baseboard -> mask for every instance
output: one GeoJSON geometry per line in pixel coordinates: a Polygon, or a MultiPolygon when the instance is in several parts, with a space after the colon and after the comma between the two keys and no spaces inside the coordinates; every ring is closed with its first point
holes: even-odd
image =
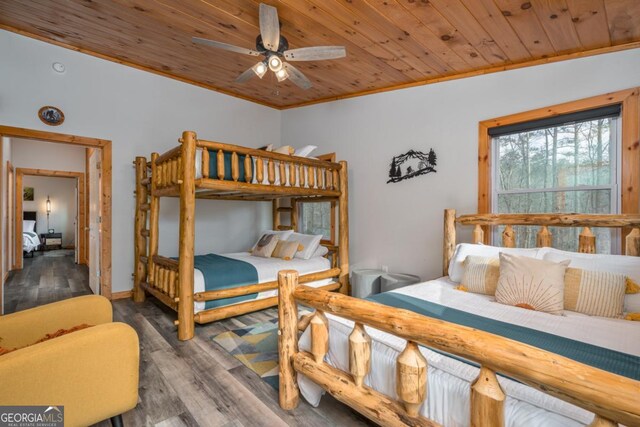
{"type": "Polygon", "coordinates": [[[66,245],[61,248],[65,249],[70,250],[75,250],[75,246],[73,245],[66,245]]]}
{"type": "Polygon", "coordinates": [[[111,298],[112,301],[115,300],[132,298],[132,290],[128,290],[130,291],[126,291],[116,292],[112,293],[111,298]]]}

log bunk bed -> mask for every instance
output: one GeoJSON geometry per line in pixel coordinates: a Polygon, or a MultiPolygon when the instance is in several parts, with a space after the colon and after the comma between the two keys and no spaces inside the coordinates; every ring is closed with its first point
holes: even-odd
{"type": "MultiPolygon", "coordinates": [[[[279,276],[279,296],[280,406],[285,409],[296,408],[305,380],[318,390],[318,395],[325,391],[375,422],[385,426],[434,426],[440,424],[420,414],[423,402],[427,408],[427,361],[418,347],[422,346],[469,361],[477,368],[464,384],[465,393],[456,397],[467,399],[459,412],[466,412],[466,420],[453,424],[477,426],[505,426],[506,393],[501,386],[502,380],[513,379],[516,385],[553,400],[583,412],[583,420],[577,424],[596,426],[640,426],[640,381],[593,367],[554,353],[477,329],[418,314],[416,312],[310,288],[300,284],[295,271],[280,271],[279,276]],[[392,335],[399,344],[382,373],[375,372],[374,363],[380,368],[381,353],[372,354],[374,333],[392,335]],[[298,321],[298,303],[316,310],[306,322],[298,321]],[[381,375],[387,378],[387,394],[380,391],[385,381],[381,375]],[[329,334],[335,334],[331,341],[332,349],[329,353],[329,334]],[[299,330],[305,331],[299,341],[299,330]]],[[[626,255],[640,256],[640,215],[610,215],[484,214],[456,216],[455,210],[445,210],[443,276],[448,274],[456,246],[456,225],[473,226],[473,243],[483,244],[489,227],[504,225],[503,247],[515,248],[514,226],[540,226],[537,238],[539,246],[550,246],[552,237],[548,227],[583,227],[579,240],[579,252],[595,254],[595,237],[591,231],[591,227],[611,227],[622,230],[626,243],[626,255]]],[[[622,339],[634,340],[638,335],[636,328],[633,335],[622,339]]],[[[543,412],[552,411],[546,405],[536,409],[543,412]]],[[[530,425],[522,420],[509,425],[530,425]]],[[[635,270],[635,259],[627,257],[635,270]]],[[[440,380],[430,375],[429,383],[440,380]]],[[[558,425],[557,418],[554,424],[543,423],[534,425],[558,425]]]]}
{"type": "Polygon", "coordinates": [[[194,314],[194,301],[204,302],[244,296],[278,288],[278,280],[212,291],[194,292],[194,273],[195,207],[196,199],[223,200],[272,201],[274,230],[296,230],[298,203],[307,200],[337,202],[339,227],[337,245],[322,244],[329,250],[327,257],[331,257],[331,267],[325,270],[300,276],[299,280],[306,283],[326,279],[333,279],[332,283],[322,286],[322,290],[348,292],[348,208],[347,165],[346,161],[334,162],[300,157],[199,139],[193,131],[185,131],[179,140],[180,145],[162,154],[152,153],[150,161],[143,157],[136,157],[136,203],[134,247],[135,251],[133,301],[142,302],[148,293],[177,312],[177,331],[179,340],[189,340],[194,336],[195,323],[202,324],[263,309],[277,305],[277,296],[253,300],[204,310],[194,314]],[[178,197],[180,201],[179,259],[158,255],[160,201],[162,197],[178,197]],[[290,213],[290,225],[284,225],[280,219],[280,213],[290,213]],[[282,199],[291,199],[290,208],[279,205],[282,199]]]}

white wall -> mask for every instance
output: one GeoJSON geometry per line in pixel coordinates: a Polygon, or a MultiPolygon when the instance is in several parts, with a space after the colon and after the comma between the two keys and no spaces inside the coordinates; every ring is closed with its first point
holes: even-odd
{"type": "Polygon", "coordinates": [[[312,144],[320,146],[319,152],[337,152],[337,158],[349,161],[350,209],[350,251],[352,267],[388,265],[390,270],[419,274],[425,279],[441,275],[442,239],[442,217],[444,208],[456,208],[461,213],[472,213],[477,211],[477,187],[478,121],[574,100],[640,85],[640,49],[627,51],[463,79],[284,111],[282,115],[282,143],[291,145],[312,144]],[[393,184],[385,184],[392,157],[412,148],[423,151],[433,147],[438,157],[437,173],[393,184]]]}
{"type": "MultiPolygon", "coordinates": [[[[113,140],[113,265],[113,292],[131,289],[133,265],[134,171],[131,163],[137,155],[149,156],[152,151],[162,152],[176,145],[183,130],[195,130],[201,137],[253,147],[280,142],[280,112],[270,108],[51,45],[4,31],[0,31],[0,75],[3,83],[0,87],[0,124],[113,140]],[[54,128],[44,125],[37,117],[37,110],[44,105],[53,105],[62,109],[66,119],[62,125],[54,128]],[[56,74],[50,66],[56,61],[65,63],[67,71],[63,74],[56,74]]],[[[196,252],[244,250],[251,245],[262,228],[268,227],[270,206],[264,203],[202,201],[197,208],[196,252]]],[[[162,200],[160,253],[174,256],[177,252],[178,217],[176,200],[162,200]]]]}
{"type": "Polygon", "coordinates": [[[14,168],[22,168],[41,169],[76,172],[85,172],[85,148],[71,145],[61,144],[17,138],[12,138],[11,155],[14,168]]]}
{"type": "Polygon", "coordinates": [[[76,230],[75,222],[77,213],[76,186],[76,179],[72,178],[46,177],[36,176],[24,176],[23,181],[23,187],[34,187],[34,201],[23,201],[23,211],[37,211],[37,234],[47,233],[48,228],[55,229],[55,232],[62,233],[62,242],[63,246],[74,246],[76,230]],[[51,202],[51,212],[49,218],[49,226],[47,227],[46,203],[48,195],[51,202]]]}

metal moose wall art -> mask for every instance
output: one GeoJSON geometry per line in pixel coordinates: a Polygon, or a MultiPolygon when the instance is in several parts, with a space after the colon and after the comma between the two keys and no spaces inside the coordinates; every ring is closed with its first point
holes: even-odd
{"type": "Polygon", "coordinates": [[[395,183],[407,179],[413,178],[418,176],[437,172],[435,168],[437,161],[437,156],[433,149],[430,149],[427,154],[415,150],[411,150],[404,154],[398,156],[394,156],[390,166],[388,183],[395,183]]]}

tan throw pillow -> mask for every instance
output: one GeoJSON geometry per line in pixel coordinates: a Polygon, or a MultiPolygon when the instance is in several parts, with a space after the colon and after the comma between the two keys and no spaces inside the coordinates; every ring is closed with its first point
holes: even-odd
{"type": "Polygon", "coordinates": [[[621,318],[623,314],[625,292],[627,288],[627,277],[622,274],[598,271],[591,271],[573,268],[567,268],[564,281],[564,306],[566,310],[574,311],[593,316],[621,318]]]}
{"type": "Polygon", "coordinates": [[[299,249],[299,245],[298,242],[292,241],[278,241],[274,250],[270,257],[279,258],[285,260],[291,260],[299,249]]]}
{"type": "Polygon", "coordinates": [[[498,258],[487,257],[468,255],[463,262],[464,272],[460,286],[469,292],[491,295],[495,295],[496,290],[500,273],[500,264],[498,258]]]}
{"type": "Polygon", "coordinates": [[[564,306],[564,276],[569,260],[558,263],[500,253],[500,274],[495,296],[498,303],[559,315],[562,314],[564,306]]]}
{"type": "Polygon", "coordinates": [[[279,236],[275,234],[264,234],[260,239],[251,253],[253,256],[269,258],[272,254],[279,240],[279,236]]]}

